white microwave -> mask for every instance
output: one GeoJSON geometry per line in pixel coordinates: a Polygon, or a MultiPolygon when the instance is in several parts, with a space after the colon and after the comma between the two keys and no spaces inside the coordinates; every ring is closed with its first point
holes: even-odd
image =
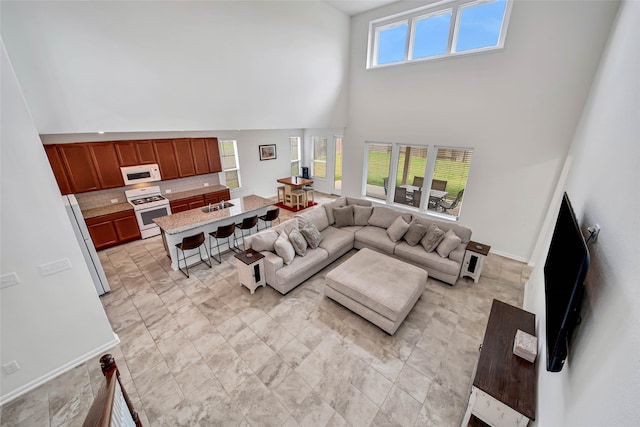
{"type": "Polygon", "coordinates": [[[140,183],[152,182],[161,180],[159,168],[157,164],[144,164],[146,165],[141,165],[125,167],[120,167],[125,185],[130,185],[140,183]]]}

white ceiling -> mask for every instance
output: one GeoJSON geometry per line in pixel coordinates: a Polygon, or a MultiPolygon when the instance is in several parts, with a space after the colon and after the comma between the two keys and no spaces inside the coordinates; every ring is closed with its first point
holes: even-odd
{"type": "Polygon", "coordinates": [[[325,0],[325,2],[342,11],[351,16],[388,4],[396,2],[398,0],[325,0]]]}

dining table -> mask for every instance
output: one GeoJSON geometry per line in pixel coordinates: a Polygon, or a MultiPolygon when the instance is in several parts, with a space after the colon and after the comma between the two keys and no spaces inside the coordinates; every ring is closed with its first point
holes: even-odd
{"type": "MultiPolygon", "coordinates": [[[[288,177],[277,179],[277,182],[289,188],[285,188],[285,194],[290,193],[292,190],[301,189],[305,186],[311,185],[313,184],[313,180],[296,176],[288,176],[288,177]]],[[[293,206],[291,202],[287,203],[286,198],[284,204],[291,207],[293,206]]]]}

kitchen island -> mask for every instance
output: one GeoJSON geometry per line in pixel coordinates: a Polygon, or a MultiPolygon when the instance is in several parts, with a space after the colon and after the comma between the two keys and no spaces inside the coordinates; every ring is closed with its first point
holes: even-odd
{"type": "MultiPolygon", "coordinates": [[[[232,199],[225,202],[225,206],[229,203],[233,206],[223,208],[218,204],[211,205],[153,219],[155,223],[159,226],[167,254],[171,259],[173,270],[178,270],[176,244],[181,243],[184,237],[204,232],[206,239],[207,250],[209,247],[209,233],[215,232],[219,225],[227,225],[233,222],[240,223],[244,218],[256,215],[263,215],[274,202],[256,195],[245,196],[245,197],[232,199]]],[[[200,261],[196,250],[186,252],[186,256],[196,254],[196,256],[186,259],[189,265],[194,264],[200,261]]],[[[226,243],[221,247],[221,251],[229,249],[226,243]]]]}

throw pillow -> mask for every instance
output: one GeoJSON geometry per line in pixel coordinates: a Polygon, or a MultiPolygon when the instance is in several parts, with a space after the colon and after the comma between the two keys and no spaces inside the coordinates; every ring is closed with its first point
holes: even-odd
{"type": "Polygon", "coordinates": [[[353,206],[345,206],[347,207],[334,208],[333,212],[335,220],[335,226],[339,228],[350,226],[354,225],[353,206]]]}
{"type": "Polygon", "coordinates": [[[427,231],[427,227],[420,223],[416,221],[412,221],[409,226],[409,228],[403,237],[406,242],[411,246],[416,246],[424,236],[427,231]]]}
{"type": "Polygon", "coordinates": [[[328,217],[327,216],[326,211],[322,206],[318,206],[310,209],[307,209],[301,213],[295,215],[299,222],[301,229],[308,224],[313,223],[319,231],[326,229],[329,225],[328,217]]]}
{"type": "MultiPolygon", "coordinates": [[[[391,225],[398,217],[404,215],[397,210],[386,207],[380,206],[375,206],[371,215],[368,220],[368,224],[386,229],[390,227],[391,225]]],[[[412,221],[410,215],[406,222],[412,221]]]]}
{"type": "Polygon", "coordinates": [[[445,232],[441,230],[438,226],[432,223],[427,228],[426,233],[420,242],[424,248],[426,252],[432,252],[438,245],[444,237],[445,232]]]}
{"type": "Polygon", "coordinates": [[[251,246],[253,250],[260,251],[267,251],[274,252],[274,245],[279,236],[275,231],[271,230],[266,230],[252,236],[251,242],[251,246]]]}
{"type": "Polygon", "coordinates": [[[368,220],[372,213],[374,207],[368,207],[357,205],[353,205],[353,209],[354,225],[359,226],[364,226],[368,225],[368,220]]]}
{"type": "Polygon", "coordinates": [[[450,252],[459,246],[461,242],[461,238],[458,236],[451,229],[446,232],[444,237],[436,249],[439,255],[444,258],[449,256],[450,252]]]}
{"type": "Polygon", "coordinates": [[[322,234],[318,230],[313,224],[309,224],[299,231],[301,232],[308,244],[311,249],[316,249],[319,245],[323,238],[322,234]]]}
{"type": "Polygon", "coordinates": [[[277,255],[281,257],[286,265],[291,264],[295,256],[295,251],[286,234],[282,232],[276,241],[274,245],[275,251],[277,255]]]}
{"type": "Polygon", "coordinates": [[[289,239],[297,255],[302,256],[306,255],[307,246],[308,246],[307,242],[299,230],[293,230],[289,235],[289,239]]]}
{"type": "Polygon", "coordinates": [[[399,216],[386,231],[388,235],[393,242],[397,242],[402,238],[409,228],[409,224],[400,216],[399,216]]]}
{"type": "Polygon", "coordinates": [[[333,214],[333,208],[336,207],[341,207],[346,206],[346,197],[342,196],[334,200],[333,202],[324,204],[323,206],[325,209],[328,220],[329,225],[334,225],[335,221],[333,214]]]}

